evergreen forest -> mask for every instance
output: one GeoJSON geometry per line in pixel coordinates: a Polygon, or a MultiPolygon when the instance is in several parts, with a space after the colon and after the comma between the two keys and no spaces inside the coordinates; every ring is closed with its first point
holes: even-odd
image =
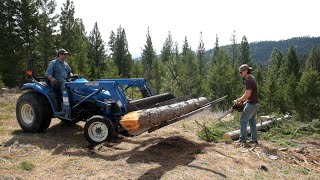
{"type": "Polygon", "coordinates": [[[258,81],[261,106],[260,114],[277,113],[281,114],[290,113],[297,119],[303,121],[310,121],[320,118],[320,37],[299,37],[286,40],[257,42],[249,43],[246,35],[241,36],[241,42],[236,41],[237,34],[234,30],[230,37],[230,45],[220,47],[218,34],[212,45],[205,46],[201,31],[196,51],[192,50],[187,37],[181,42],[175,41],[169,29],[166,39],[164,39],[160,55],[155,52],[150,32],[153,27],[146,29],[145,43],[141,52],[141,57],[134,59],[130,53],[125,29],[121,25],[115,30],[110,32],[108,39],[104,40],[101,35],[98,22],[88,32],[81,18],[75,16],[76,9],[72,1],[68,0],[64,3],[60,14],[55,14],[56,4],[55,0],[1,0],[0,7],[0,87],[20,87],[24,83],[29,81],[25,73],[28,68],[28,60],[34,59],[35,74],[42,77],[50,61],[56,57],[56,49],[63,48],[72,53],[68,58],[68,62],[74,74],[79,74],[88,79],[111,78],[146,78],[155,94],[169,92],[177,96],[188,95],[192,97],[204,96],[212,100],[227,95],[226,107],[230,106],[233,100],[241,96],[244,91],[243,81],[239,75],[238,67],[244,63],[254,67],[252,73],[258,81]]]}

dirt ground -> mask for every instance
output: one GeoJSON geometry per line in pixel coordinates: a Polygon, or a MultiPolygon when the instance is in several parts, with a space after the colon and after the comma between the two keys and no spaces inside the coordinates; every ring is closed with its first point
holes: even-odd
{"type": "Polygon", "coordinates": [[[260,145],[256,147],[252,146],[248,148],[238,147],[235,143],[230,144],[206,142],[198,138],[197,134],[200,130],[195,120],[201,123],[206,122],[210,124],[219,114],[206,111],[151,133],[147,133],[134,137],[124,137],[119,143],[103,144],[93,147],[85,140],[83,133],[84,123],[79,123],[73,126],[68,126],[62,123],[58,119],[54,119],[46,133],[36,134],[24,133],[17,123],[15,115],[15,104],[19,94],[7,94],[0,98],[0,179],[153,179],[201,179],[304,179],[320,179],[320,143],[311,138],[296,140],[299,145],[297,148],[281,148],[270,142],[260,141],[260,145]]]}

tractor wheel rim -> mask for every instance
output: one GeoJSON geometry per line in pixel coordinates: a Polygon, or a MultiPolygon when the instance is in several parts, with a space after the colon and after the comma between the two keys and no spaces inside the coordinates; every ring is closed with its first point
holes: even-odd
{"type": "Polygon", "coordinates": [[[107,125],[101,122],[95,122],[91,124],[88,129],[88,134],[90,138],[96,142],[101,142],[105,140],[107,138],[108,134],[108,129],[107,125]]]}
{"type": "Polygon", "coordinates": [[[24,122],[28,124],[32,123],[34,119],[34,111],[31,105],[27,104],[24,104],[21,109],[21,115],[24,122]]]}

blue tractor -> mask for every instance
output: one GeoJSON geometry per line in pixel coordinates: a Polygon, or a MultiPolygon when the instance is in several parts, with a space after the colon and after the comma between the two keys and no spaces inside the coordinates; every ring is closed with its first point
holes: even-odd
{"type": "Polygon", "coordinates": [[[36,133],[45,132],[51,123],[51,119],[55,117],[68,124],[73,124],[81,121],[85,121],[84,134],[87,140],[91,143],[97,144],[106,141],[110,141],[114,138],[116,134],[131,135],[122,127],[119,122],[122,116],[129,112],[141,109],[149,108],[158,103],[166,101],[176,97],[168,93],[154,96],[154,95],[145,79],[141,78],[123,79],[100,79],[93,81],[89,81],[80,76],[73,76],[68,78],[64,83],[62,97],[58,97],[49,82],[44,78],[36,77],[33,73],[33,60],[29,60],[29,70],[27,73],[32,82],[23,85],[22,90],[27,91],[19,97],[16,106],[16,115],[18,123],[25,132],[31,132],[36,133]],[[142,99],[134,100],[131,101],[125,97],[125,91],[133,87],[138,87],[141,93],[142,99]]]}
{"type": "Polygon", "coordinates": [[[44,132],[49,126],[53,117],[58,118],[67,123],[76,123],[80,121],[85,121],[84,134],[87,140],[91,143],[100,143],[104,141],[111,141],[116,133],[127,134],[126,130],[120,127],[119,121],[123,115],[131,111],[149,107],[153,104],[168,100],[175,97],[168,93],[155,96],[154,95],[145,79],[141,78],[125,79],[101,79],[93,81],[89,81],[80,76],[73,76],[67,79],[64,85],[62,97],[62,101],[60,102],[53,91],[52,87],[42,79],[31,76],[33,82],[24,84],[21,90],[28,90],[18,98],[16,109],[16,113],[18,122],[22,129],[27,132],[44,132]],[[143,97],[153,97],[151,98],[146,98],[129,102],[124,93],[127,89],[134,87],[138,87],[143,97]]]}
{"type": "MultiPolygon", "coordinates": [[[[50,83],[43,78],[38,78],[29,71],[29,76],[33,82],[24,84],[22,88],[25,92],[19,98],[16,105],[16,114],[18,122],[22,129],[26,132],[38,133],[46,131],[51,122],[51,119],[55,117],[66,123],[73,124],[81,121],[85,121],[84,134],[87,141],[93,144],[97,144],[106,141],[112,141],[115,136],[119,134],[130,136],[133,135],[123,128],[119,122],[124,115],[130,112],[178,102],[185,101],[188,97],[176,97],[168,93],[158,95],[154,95],[145,79],[141,78],[121,79],[101,79],[89,81],[80,76],[72,76],[65,81],[63,87],[62,97],[57,97],[50,83]],[[143,98],[136,100],[130,100],[126,98],[125,91],[133,87],[138,87],[143,98]]],[[[153,131],[157,129],[178,121],[193,114],[192,112],[178,118],[165,122],[149,131],[153,131]]],[[[211,103],[204,107],[195,111],[195,113],[204,108],[208,107],[211,103]]],[[[212,102],[218,102],[226,98],[224,97],[212,102]]],[[[30,64],[30,69],[33,69],[30,64]]]]}

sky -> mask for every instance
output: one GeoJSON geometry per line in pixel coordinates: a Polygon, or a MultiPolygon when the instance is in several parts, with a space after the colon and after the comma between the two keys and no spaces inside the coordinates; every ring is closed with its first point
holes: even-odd
{"type": "MultiPolygon", "coordinates": [[[[231,35],[235,30],[236,40],[239,44],[244,34],[250,42],[270,40],[282,40],[294,37],[308,36],[315,37],[320,36],[320,13],[319,9],[320,5],[320,1],[316,0],[208,0],[73,0],[75,8],[75,17],[83,20],[88,35],[92,30],[96,21],[103,39],[107,44],[111,30],[115,32],[120,25],[125,29],[127,37],[129,51],[133,57],[140,57],[146,41],[147,30],[149,26],[153,47],[159,54],[170,30],[173,41],[177,41],[180,49],[186,36],[192,50],[196,50],[198,46],[201,32],[204,44],[207,50],[214,47],[216,36],[218,37],[220,46],[230,44],[231,35]]],[[[60,13],[62,7],[66,0],[56,0],[57,4],[57,13],[60,13]]]]}

